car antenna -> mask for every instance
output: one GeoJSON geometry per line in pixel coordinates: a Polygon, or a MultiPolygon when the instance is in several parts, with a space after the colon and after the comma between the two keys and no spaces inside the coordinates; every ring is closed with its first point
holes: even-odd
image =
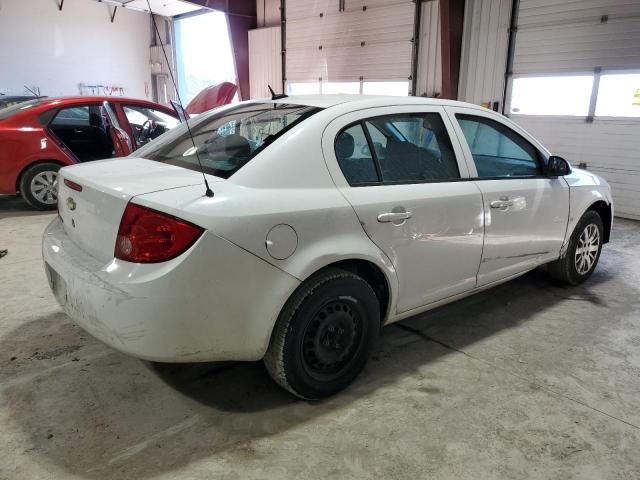
{"type": "Polygon", "coordinates": [[[285,98],[286,98],[289,96],[285,94],[276,94],[270,85],[268,85],[268,88],[271,94],[271,99],[274,100],[285,98]]]}
{"type": "MultiPolygon", "coordinates": [[[[169,67],[168,69],[175,90],[178,103],[184,111],[184,108],[180,96],[175,78],[173,74],[173,70],[169,61],[162,38],[156,23],[149,0],[145,0],[149,9],[150,17],[154,27],[157,38],[158,39],[166,62],[169,67]]],[[[210,198],[214,196],[214,193],[211,189],[207,181],[202,163],[198,153],[198,149],[195,143],[194,137],[188,122],[189,118],[185,118],[184,122],[186,125],[194,150],[198,164],[200,168],[206,189],[205,191],[205,195],[210,198]]]]}

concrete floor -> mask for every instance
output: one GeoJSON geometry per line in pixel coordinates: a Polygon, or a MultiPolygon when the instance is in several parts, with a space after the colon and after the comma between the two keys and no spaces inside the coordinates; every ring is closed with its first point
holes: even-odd
{"type": "Polygon", "coordinates": [[[119,354],[86,335],[63,315],[50,294],[40,260],[40,235],[51,214],[25,215],[19,200],[0,199],[0,247],[11,251],[0,263],[0,479],[80,478],[185,479],[377,478],[384,479],[640,479],[640,223],[617,220],[612,243],[605,248],[599,268],[585,286],[570,288],[553,285],[538,271],[487,292],[384,329],[379,351],[355,386],[324,403],[305,403],[283,392],[271,381],[261,363],[246,364],[154,365],[119,354]]]}

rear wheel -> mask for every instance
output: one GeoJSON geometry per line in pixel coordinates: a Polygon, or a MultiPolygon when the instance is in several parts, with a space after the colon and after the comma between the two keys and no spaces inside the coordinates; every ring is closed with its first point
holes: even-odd
{"type": "Polygon", "coordinates": [[[598,262],[602,247],[603,234],[604,230],[602,219],[597,212],[590,210],[585,213],[576,226],[569,242],[565,257],[558,260],[549,265],[549,273],[556,279],[575,286],[585,281],[591,276],[598,262]]]}
{"type": "Polygon", "coordinates": [[[61,167],[57,164],[50,162],[44,162],[31,166],[24,171],[20,179],[20,192],[24,200],[32,207],[39,210],[50,210],[56,208],[57,200],[57,188],[58,172],[61,167]]]}
{"type": "Polygon", "coordinates": [[[360,277],[350,272],[338,269],[328,269],[312,277],[299,288],[285,306],[275,326],[264,362],[272,377],[284,388],[298,396],[307,399],[319,399],[333,394],[347,387],[360,373],[364,367],[379,335],[380,323],[379,302],[371,286],[360,277]]]}

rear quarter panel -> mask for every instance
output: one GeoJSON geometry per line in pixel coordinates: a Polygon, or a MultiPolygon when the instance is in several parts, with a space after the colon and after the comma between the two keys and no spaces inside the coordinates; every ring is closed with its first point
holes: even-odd
{"type": "Polygon", "coordinates": [[[43,161],[51,161],[64,165],[73,164],[72,160],[59,148],[54,139],[47,135],[42,127],[27,124],[22,126],[12,125],[2,126],[0,133],[0,194],[15,194],[18,190],[18,184],[21,173],[30,165],[43,161]]]}

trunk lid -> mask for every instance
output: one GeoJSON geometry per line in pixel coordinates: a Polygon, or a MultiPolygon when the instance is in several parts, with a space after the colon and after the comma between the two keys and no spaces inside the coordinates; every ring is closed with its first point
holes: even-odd
{"type": "MultiPolygon", "coordinates": [[[[201,173],[183,168],[143,159],[126,158],[87,163],[61,169],[58,181],[58,204],[59,214],[63,221],[66,233],[75,244],[97,259],[106,263],[113,259],[116,238],[121,218],[128,202],[136,195],[200,184],[205,192],[201,173]],[[82,191],[74,190],[64,183],[66,179],[82,187],[82,191]]],[[[216,180],[208,177],[209,184],[216,180]]]]}

